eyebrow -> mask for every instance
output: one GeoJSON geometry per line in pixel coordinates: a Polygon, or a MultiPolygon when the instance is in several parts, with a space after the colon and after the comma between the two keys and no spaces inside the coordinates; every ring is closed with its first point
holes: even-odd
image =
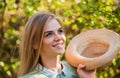
{"type": "MultiPolygon", "coordinates": [[[[44,34],[47,33],[53,32],[51,31],[45,31],[44,34]]],[[[58,28],[58,30],[61,29],[63,29],[63,27],[59,27],[61,28],[58,28]]]]}

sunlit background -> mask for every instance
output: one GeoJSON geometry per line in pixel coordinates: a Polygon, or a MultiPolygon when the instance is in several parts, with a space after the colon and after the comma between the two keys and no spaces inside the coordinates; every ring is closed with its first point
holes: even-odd
{"type": "MultiPolygon", "coordinates": [[[[72,38],[76,35],[84,31],[94,29],[108,29],[113,30],[119,34],[120,32],[120,0],[0,0],[0,78],[17,78],[16,74],[18,70],[19,64],[19,57],[18,48],[19,46],[21,33],[24,28],[26,21],[34,14],[40,12],[50,12],[55,14],[61,17],[63,25],[65,29],[65,31],[67,38],[67,45],[71,39],[72,38]]],[[[103,70],[98,71],[96,77],[97,78],[120,78],[120,52],[119,52],[117,57],[112,61],[112,64],[111,64],[103,70]]]]}

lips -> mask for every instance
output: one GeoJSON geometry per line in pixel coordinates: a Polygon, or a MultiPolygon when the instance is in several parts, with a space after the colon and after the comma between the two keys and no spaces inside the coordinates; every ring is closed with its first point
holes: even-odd
{"type": "Polygon", "coordinates": [[[56,43],[58,44],[54,44],[53,47],[55,47],[59,49],[63,48],[63,43],[56,43]]]}

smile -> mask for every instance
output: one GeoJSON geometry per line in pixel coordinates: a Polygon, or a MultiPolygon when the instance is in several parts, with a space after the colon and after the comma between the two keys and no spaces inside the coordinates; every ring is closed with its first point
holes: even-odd
{"type": "Polygon", "coordinates": [[[52,46],[55,47],[59,49],[63,48],[63,43],[59,43],[52,46]]]}

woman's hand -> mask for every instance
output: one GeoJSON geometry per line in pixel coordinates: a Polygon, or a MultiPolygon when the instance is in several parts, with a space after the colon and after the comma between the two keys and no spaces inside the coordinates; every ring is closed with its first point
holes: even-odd
{"type": "Polygon", "coordinates": [[[94,70],[85,70],[85,65],[80,64],[77,68],[77,72],[80,78],[94,78],[95,77],[96,69],[94,70]]]}

